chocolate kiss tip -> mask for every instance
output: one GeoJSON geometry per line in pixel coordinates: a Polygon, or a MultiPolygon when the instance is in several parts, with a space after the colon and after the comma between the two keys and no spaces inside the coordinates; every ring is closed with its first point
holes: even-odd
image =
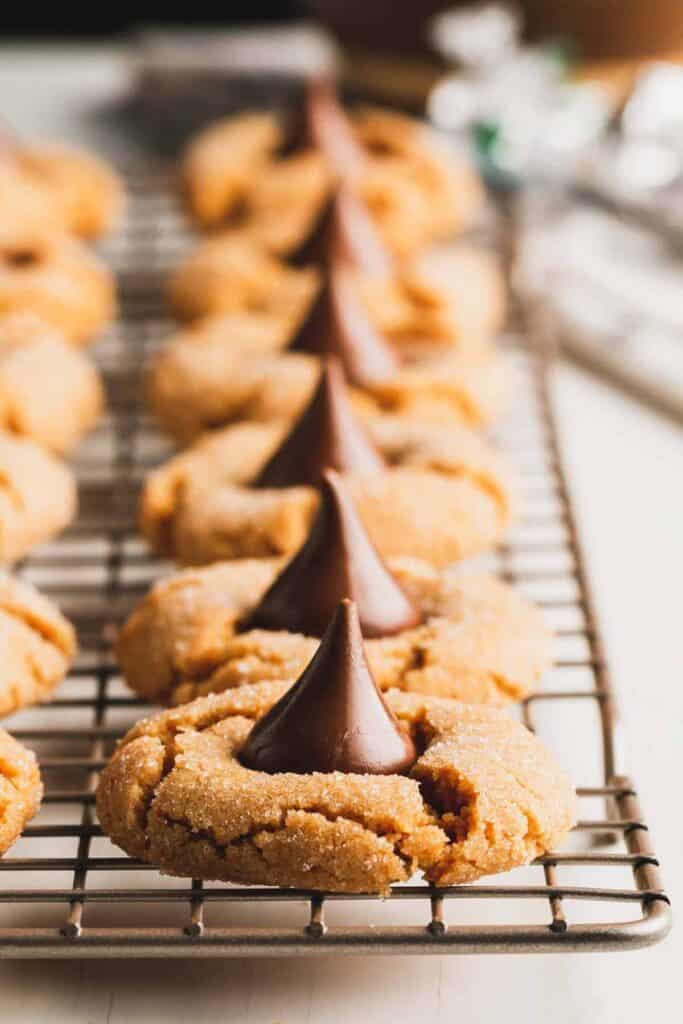
{"type": "Polygon", "coordinates": [[[324,361],[319,382],[310,402],[280,446],[267,462],[253,482],[252,486],[262,488],[277,488],[306,485],[318,486],[325,468],[330,468],[360,476],[370,476],[385,469],[385,462],[356,418],[349,402],[342,370],[338,360],[329,358],[324,361]]]}
{"type": "Polygon", "coordinates": [[[357,386],[368,386],[394,376],[400,367],[399,357],[374,326],[360,298],[352,269],[338,259],[330,265],[327,278],[302,325],[289,346],[289,351],[301,351],[319,355],[337,355],[341,361],[348,380],[357,386]]]}
{"type": "Polygon", "coordinates": [[[306,135],[311,144],[323,153],[334,175],[340,180],[355,180],[362,174],[367,162],[365,150],[357,137],[352,123],[338,99],[333,81],[330,76],[318,75],[307,78],[304,102],[304,114],[306,135]]]}
{"type": "Polygon", "coordinates": [[[367,639],[389,636],[419,625],[423,618],[384,563],[369,537],[338,473],[328,470],[323,474],[320,505],[306,542],[285,567],[243,624],[243,629],[285,630],[310,636],[322,636],[340,600],[349,597],[356,603],[362,633],[367,639]]]}
{"type": "Polygon", "coordinates": [[[336,260],[342,261],[364,274],[388,276],[393,270],[392,258],[369,212],[360,199],[348,188],[340,186],[324,206],[309,236],[292,256],[291,261],[298,266],[310,264],[327,264],[336,260]]]}
{"type": "Polygon", "coordinates": [[[364,651],[357,611],[354,603],[347,599],[339,604],[314,657],[297,681],[253,728],[239,754],[242,763],[246,768],[269,773],[291,772],[299,774],[339,772],[361,774],[397,774],[407,772],[417,759],[415,746],[385,703],[372,675],[364,651]]]}

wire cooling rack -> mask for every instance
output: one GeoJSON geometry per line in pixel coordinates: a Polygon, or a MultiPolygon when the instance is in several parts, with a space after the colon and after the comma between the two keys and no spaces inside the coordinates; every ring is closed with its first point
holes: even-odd
{"type": "Polygon", "coordinates": [[[559,455],[543,356],[512,337],[508,355],[517,377],[515,413],[501,431],[500,442],[517,464],[523,482],[524,516],[509,539],[485,564],[541,605],[556,633],[555,667],[542,690],[522,704],[523,721],[551,743],[579,787],[581,819],[564,850],[546,855],[530,866],[474,885],[437,889],[417,880],[395,887],[390,899],[311,894],[305,891],[219,885],[162,877],[155,869],[126,857],[102,835],[93,809],[97,775],[122,732],[151,709],[129,692],[121,679],[110,648],[114,631],[153,580],[169,567],[151,557],[135,530],[136,501],[145,471],[167,453],[164,441],[154,432],[138,399],[142,366],[171,328],[165,320],[162,279],[188,244],[187,232],[163,176],[144,170],[130,174],[131,208],[127,227],[106,253],[119,276],[122,317],[95,352],[109,388],[110,412],[97,433],[82,446],[76,466],[80,483],[81,513],[77,524],[59,540],[38,550],[19,571],[53,597],[78,627],[81,651],[76,667],[49,706],[21,711],[7,723],[14,734],[38,751],[47,793],[39,815],[0,864],[0,957],[234,956],[345,953],[451,953],[613,950],[640,947],[659,941],[669,929],[670,912],[633,783],[622,772],[617,713],[587,586],[574,520],[559,455]]]}

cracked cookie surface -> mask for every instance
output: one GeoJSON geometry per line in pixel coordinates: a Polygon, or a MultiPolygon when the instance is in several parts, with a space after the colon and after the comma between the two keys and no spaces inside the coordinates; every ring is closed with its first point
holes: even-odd
{"type": "Polygon", "coordinates": [[[43,791],[38,765],[35,755],[12,737],[4,730],[0,728],[0,857],[10,848],[20,835],[26,823],[32,819],[38,811],[43,791]]]}
{"type": "Polygon", "coordinates": [[[52,602],[33,587],[0,571],[0,638],[3,655],[0,665],[0,715],[7,715],[22,707],[47,700],[64,677],[76,653],[76,640],[74,630],[52,602]]]}
{"type": "Polygon", "coordinates": [[[575,817],[575,795],[570,782],[545,746],[525,728],[496,709],[464,705],[457,702],[390,691],[385,698],[421,752],[409,775],[370,776],[338,773],[266,774],[244,768],[236,757],[253,724],[285,692],[285,684],[271,681],[204,698],[138,723],[121,742],[101,776],[97,794],[98,817],[106,834],[130,855],[155,865],[167,874],[205,879],[348,892],[387,892],[393,883],[407,880],[418,870],[435,885],[459,884],[525,864],[562,842],[575,817]]]}
{"type": "MultiPolygon", "coordinates": [[[[375,545],[384,556],[411,555],[442,565],[484,549],[496,542],[509,524],[514,504],[507,470],[499,456],[482,439],[463,428],[443,428],[390,417],[372,417],[366,424],[373,440],[388,462],[387,470],[365,478],[346,477],[361,518],[375,545]]],[[[312,486],[262,490],[249,485],[287,430],[272,424],[244,422],[210,435],[151,473],[146,480],[141,509],[141,527],[153,548],[186,564],[203,564],[227,558],[262,557],[291,553],[303,543],[317,508],[318,494],[312,486]]]]}
{"type": "Polygon", "coordinates": [[[32,439],[18,437],[0,429],[0,564],[16,561],[24,555],[34,546],[47,540],[65,528],[75,518],[77,501],[75,477],[69,468],[32,439]]]}
{"type": "MultiPolygon", "coordinates": [[[[282,631],[252,630],[239,632],[239,623],[257,604],[282,567],[280,560],[241,560],[178,573],[156,583],[124,625],[117,642],[117,655],[128,684],[147,700],[174,705],[226,689],[273,679],[294,682],[311,659],[320,641],[309,636],[282,631]]],[[[492,578],[438,570],[416,559],[391,559],[389,569],[423,613],[423,623],[389,638],[365,640],[365,649],[376,681],[382,690],[395,689],[454,698],[467,703],[500,704],[521,699],[535,689],[551,662],[552,636],[540,612],[507,585],[492,578]]]]}
{"type": "MultiPolygon", "coordinates": [[[[320,359],[307,353],[267,351],[277,332],[270,319],[262,319],[252,330],[250,340],[225,337],[221,325],[196,334],[180,334],[159,353],[149,373],[147,392],[150,407],[162,428],[183,445],[208,431],[242,420],[292,420],[299,415],[311,397],[320,375],[320,359]]],[[[460,424],[476,428],[497,419],[505,407],[507,366],[493,346],[482,344],[475,352],[431,352],[404,363],[389,380],[348,389],[358,412],[395,414],[427,423],[460,424]]]]}
{"type": "Polygon", "coordinates": [[[104,402],[103,388],[97,370],[86,356],[69,345],[61,334],[30,313],[0,316],[0,427],[17,435],[30,437],[58,453],[68,452],[94,424],[102,410],[104,402]]]}

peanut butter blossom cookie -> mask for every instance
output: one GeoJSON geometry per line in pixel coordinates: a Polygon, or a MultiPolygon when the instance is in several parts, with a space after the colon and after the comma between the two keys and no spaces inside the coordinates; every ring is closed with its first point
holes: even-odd
{"type": "Polygon", "coordinates": [[[323,286],[285,351],[274,351],[272,332],[251,340],[237,337],[228,342],[220,331],[182,337],[163,349],[151,370],[148,389],[149,402],[162,427],[184,444],[203,432],[242,419],[291,419],[299,414],[313,392],[320,370],[320,360],[330,354],[340,359],[359,408],[440,423],[463,423],[475,428],[491,421],[504,409],[506,384],[505,365],[490,342],[470,351],[399,351],[376,329],[361,301],[353,271],[343,262],[330,267],[323,286]]]}
{"type": "Polygon", "coordinates": [[[201,699],[140,723],[126,736],[102,774],[97,794],[98,815],[104,831],[130,855],[155,865],[168,874],[205,879],[333,891],[382,893],[419,871],[437,886],[462,883],[524,864],[559,844],[574,821],[575,795],[569,780],[543,745],[521,725],[495,709],[465,705],[449,700],[391,691],[382,697],[366,661],[355,604],[345,600],[338,608],[312,661],[293,686],[275,681],[251,685],[201,699]]]}
{"type": "Polygon", "coordinates": [[[5,221],[5,213],[12,220],[22,220],[24,224],[35,224],[38,229],[64,231],[88,239],[97,238],[112,231],[121,221],[125,206],[125,194],[120,178],[105,162],[90,153],[57,145],[24,145],[9,137],[5,137],[0,156],[0,220],[5,221]]]}
{"type": "Polygon", "coordinates": [[[31,586],[0,571],[0,648],[3,654],[0,664],[0,715],[6,715],[24,706],[45,701],[50,697],[54,689],[63,679],[75,655],[76,641],[73,628],[52,603],[31,586]]]}
{"type": "MultiPolygon", "coordinates": [[[[277,319],[287,336],[298,326],[321,282],[313,269],[341,259],[355,270],[360,295],[376,327],[401,348],[420,352],[434,348],[476,350],[484,340],[501,327],[505,311],[504,286],[497,260],[483,249],[464,243],[434,246],[399,262],[392,257],[360,199],[347,187],[336,187],[302,245],[290,256],[291,267],[274,257],[249,233],[237,228],[200,244],[169,278],[169,299],[174,312],[183,320],[195,320],[238,312],[265,313],[277,319]]],[[[226,332],[226,343],[235,340],[226,332]]]]}
{"type": "Polygon", "coordinates": [[[6,852],[19,837],[26,823],[34,817],[40,805],[43,789],[37,762],[34,754],[17,741],[4,730],[0,729],[0,857],[6,852]]]}
{"type": "Polygon", "coordinates": [[[250,113],[228,118],[209,127],[190,144],[183,162],[182,175],[190,210],[202,225],[213,228],[235,223],[276,253],[292,253],[302,243],[334,186],[340,182],[351,184],[369,208],[387,244],[398,256],[413,252],[439,237],[446,237],[473,224],[482,207],[482,191],[476,175],[466,163],[453,157],[419,121],[378,110],[365,110],[350,117],[339,104],[329,83],[310,81],[301,107],[290,121],[273,115],[250,113]]]}
{"type": "Polygon", "coordinates": [[[200,564],[227,558],[260,557],[291,553],[303,543],[318,505],[317,485],[326,466],[343,472],[365,527],[383,555],[414,555],[442,565],[490,546],[500,538],[510,519],[512,504],[506,470],[496,453],[482,440],[462,428],[439,428],[391,417],[368,419],[367,428],[357,420],[349,403],[338,361],[328,359],[310,403],[289,431],[271,424],[243,423],[213,435],[152,473],[145,484],[140,525],[154,549],[188,564],[200,564]]]}
{"type": "Polygon", "coordinates": [[[237,231],[226,235],[211,238],[197,246],[171,274],[168,285],[168,297],[173,313],[182,320],[195,320],[211,315],[239,312],[267,314],[278,319],[284,331],[291,333],[303,317],[318,288],[318,275],[314,267],[292,267],[273,256],[244,232],[237,231]]]}
{"type": "Polygon", "coordinates": [[[539,612],[505,584],[488,577],[454,574],[413,558],[390,558],[385,565],[370,541],[338,473],[327,471],[323,479],[319,509],[306,542],[288,564],[277,560],[237,560],[177,574],[155,585],[124,626],[118,640],[118,657],[129,686],[148,700],[179,704],[210,693],[265,680],[294,680],[314,655],[318,641],[339,600],[347,596],[356,600],[368,658],[375,678],[382,690],[395,689],[451,697],[467,702],[500,704],[521,698],[533,690],[551,661],[551,635],[539,612]]]}
{"type": "Polygon", "coordinates": [[[25,555],[32,547],[49,539],[69,525],[76,513],[77,499],[75,479],[71,470],[32,439],[19,437],[0,428],[0,564],[15,561],[25,555]]]}
{"type": "Polygon", "coordinates": [[[3,313],[26,312],[37,314],[45,323],[58,330],[72,343],[80,345],[90,342],[95,334],[112,320],[116,308],[114,283],[111,273],[84,244],[64,233],[46,233],[44,229],[23,225],[11,230],[0,221],[0,309],[3,313]]]}
{"type": "Polygon", "coordinates": [[[97,370],[86,357],[67,343],[64,337],[33,314],[26,313],[0,316],[0,426],[15,434],[32,438],[57,453],[69,452],[94,424],[102,410],[104,402],[103,388],[97,370]]]}

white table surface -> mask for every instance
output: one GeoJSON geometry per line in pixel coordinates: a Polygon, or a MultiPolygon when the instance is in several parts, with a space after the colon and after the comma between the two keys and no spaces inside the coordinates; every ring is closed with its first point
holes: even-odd
{"type": "MultiPolygon", "coordinates": [[[[498,1023],[504,1019],[572,1024],[613,1024],[651,1018],[663,1022],[680,1020],[680,967],[683,948],[678,930],[654,949],[622,954],[530,957],[407,957],[295,960],[176,962],[0,962],[0,1019],[3,1024],[57,1022],[112,1024],[235,1021],[256,1024],[345,1021],[402,1024],[409,1021],[498,1023]]],[[[554,386],[563,446],[591,568],[605,638],[627,726],[631,769],[637,780],[670,893],[683,897],[683,817],[680,787],[683,776],[683,436],[680,429],[574,369],[561,364],[555,372],[554,386]]],[[[119,51],[106,47],[84,50],[0,47],[0,108],[3,119],[21,134],[78,140],[107,150],[112,139],[86,114],[95,105],[124,93],[129,67],[119,51]]]]}

